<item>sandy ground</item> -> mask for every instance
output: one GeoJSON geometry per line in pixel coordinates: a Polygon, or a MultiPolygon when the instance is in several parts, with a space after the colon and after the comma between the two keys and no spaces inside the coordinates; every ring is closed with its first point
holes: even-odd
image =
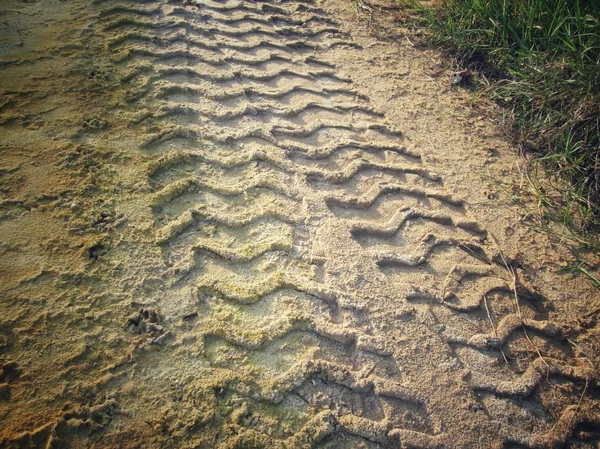
{"type": "Polygon", "coordinates": [[[523,448],[599,448],[600,432],[598,292],[584,279],[558,273],[570,259],[568,248],[535,229],[537,204],[524,198],[514,203],[523,186],[522,162],[498,129],[500,111],[448,81],[452,68],[436,51],[416,48],[394,19],[403,13],[389,4],[346,3],[337,0],[235,1],[190,0],[28,1],[4,0],[0,6],[0,448],[523,448]]]}

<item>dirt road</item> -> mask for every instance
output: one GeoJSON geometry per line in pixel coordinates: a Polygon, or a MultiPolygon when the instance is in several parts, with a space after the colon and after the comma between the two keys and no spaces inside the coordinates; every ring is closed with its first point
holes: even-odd
{"type": "Polygon", "coordinates": [[[519,159],[500,133],[490,105],[485,116],[468,92],[450,87],[446,62],[433,50],[416,49],[390,21],[401,12],[390,5],[381,24],[363,7],[335,0],[231,1],[194,0],[32,1],[7,0],[0,5],[0,289],[0,448],[560,448],[598,448],[600,443],[598,292],[584,280],[556,272],[567,262],[567,250],[531,226],[535,204],[518,196],[524,181],[519,159]]]}

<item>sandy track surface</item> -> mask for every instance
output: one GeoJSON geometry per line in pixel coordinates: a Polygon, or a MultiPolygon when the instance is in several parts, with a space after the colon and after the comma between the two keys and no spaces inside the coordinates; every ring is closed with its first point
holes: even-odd
{"type": "Polygon", "coordinates": [[[372,23],[346,4],[329,1],[77,1],[3,2],[0,24],[0,236],[0,448],[310,448],[597,448],[600,441],[600,392],[598,385],[597,293],[584,281],[555,273],[567,258],[565,250],[526,224],[534,204],[509,202],[503,194],[519,185],[518,159],[492,123],[473,108],[466,93],[450,89],[442,63],[434,51],[413,49],[411,43],[373,33],[372,23]]]}

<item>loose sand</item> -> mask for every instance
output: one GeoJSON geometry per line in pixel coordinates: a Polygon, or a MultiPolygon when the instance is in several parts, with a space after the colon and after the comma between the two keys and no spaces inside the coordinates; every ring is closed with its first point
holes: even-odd
{"type": "Polygon", "coordinates": [[[570,260],[568,250],[534,227],[535,202],[510,200],[523,189],[522,161],[500,132],[498,111],[448,82],[452,67],[434,50],[415,48],[392,19],[402,12],[385,3],[371,4],[372,16],[365,8],[337,0],[235,1],[190,0],[32,1],[5,0],[0,11],[0,448],[393,448],[599,448],[600,434],[599,346],[598,292],[585,280],[556,272],[570,260]]]}

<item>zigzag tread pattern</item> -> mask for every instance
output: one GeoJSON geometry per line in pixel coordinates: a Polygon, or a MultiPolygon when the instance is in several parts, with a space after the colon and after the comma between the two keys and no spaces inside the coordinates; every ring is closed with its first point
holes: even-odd
{"type": "MultiPolygon", "coordinates": [[[[362,49],[340,32],[339,25],[311,0],[261,1],[102,1],[99,18],[107,49],[129,95],[119,106],[119,115],[143,136],[139,151],[154,157],[145,169],[153,192],[149,201],[156,219],[155,240],[168,267],[163,276],[169,288],[190,288],[197,308],[191,321],[173,330],[179,352],[192,340],[222,379],[213,386],[217,398],[242,398],[247,409],[237,421],[238,436],[223,435],[214,447],[314,447],[342,436],[376,447],[452,448],[449,435],[461,432],[449,421],[437,416],[430,399],[404,379],[397,348],[373,326],[369,312],[355,291],[342,291],[322,282],[321,267],[309,255],[319,225],[327,218],[347,231],[346,239],[368,257],[381,278],[407,286],[403,303],[478,318],[498,292],[511,292],[508,278],[483,227],[469,215],[466,202],[445,190],[442,177],[426,168],[419,154],[403,146],[403,134],[323,56],[334,48],[362,49]],[[253,428],[245,417],[264,412],[263,401],[284,409],[289,402],[306,411],[287,438],[274,438],[266,428],[253,428]],[[296,354],[311,354],[309,359],[290,364],[288,348],[296,346],[296,354]],[[275,377],[268,357],[286,359],[275,377]],[[449,271],[440,270],[441,260],[458,260],[449,271]],[[359,405],[347,407],[344,394],[359,405]],[[331,404],[324,403],[322,396],[333,395],[331,404]],[[254,360],[252,369],[243,360],[254,360]]],[[[549,373],[580,382],[590,377],[588,371],[539,358],[515,381],[500,380],[474,370],[467,383],[468,394],[491,393],[500,396],[530,396],[549,373]]],[[[501,352],[523,328],[558,340],[562,335],[560,327],[545,321],[504,312],[493,332],[481,331],[465,337],[439,333],[449,344],[487,353],[501,352]]],[[[568,410],[550,432],[504,439],[533,447],[554,447],[567,441],[577,424],[595,419],[568,410]]]]}

